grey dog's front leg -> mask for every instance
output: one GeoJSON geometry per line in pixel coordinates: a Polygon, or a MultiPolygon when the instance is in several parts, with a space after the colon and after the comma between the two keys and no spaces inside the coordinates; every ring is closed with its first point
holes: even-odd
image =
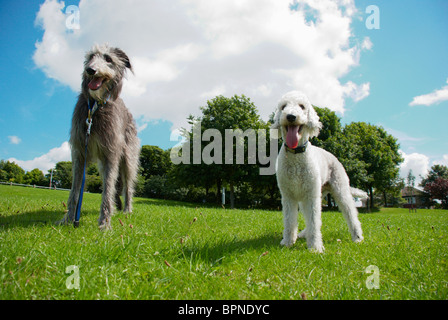
{"type": "Polygon", "coordinates": [[[118,177],[119,167],[118,160],[114,161],[108,160],[103,163],[103,172],[102,176],[103,178],[103,185],[102,202],[100,212],[100,216],[98,222],[100,229],[110,229],[111,225],[110,226],[111,217],[114,211],[115,203],[116,185],[116,181],[118,177]]]}
{"type": "Polygon", "coordinates": [[[72,152],[72,176],[73,174],[72,183],[72,188],[71,188],[68,200],[67,207],[68,210],[63,219],[57,222],[57,224],[70,224],[75,220],[75,216],[78,202],[81,189],[82,180],[83,176],[83,171],[84,159],[80,153],[76,152],[72,152]]]}

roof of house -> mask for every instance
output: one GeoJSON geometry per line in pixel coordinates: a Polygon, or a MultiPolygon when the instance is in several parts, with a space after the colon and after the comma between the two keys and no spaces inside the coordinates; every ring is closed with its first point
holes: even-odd
{"type": "Polygon", "coordinates": [[[411,187],[407,186],[402,189],[401,192],[402,197],[421,196],[426,196],[429,194],[423,190],[413,187],[411,187]]]}

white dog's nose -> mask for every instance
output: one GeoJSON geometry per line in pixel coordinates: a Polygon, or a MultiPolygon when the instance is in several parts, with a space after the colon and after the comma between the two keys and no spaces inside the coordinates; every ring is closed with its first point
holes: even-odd
{"type": "Polygon", "coordinates": [[[286,119],[290,122],[294,122],[296,120],[296,116],[292,114],[288,114],[286,117],[286,119]]]}

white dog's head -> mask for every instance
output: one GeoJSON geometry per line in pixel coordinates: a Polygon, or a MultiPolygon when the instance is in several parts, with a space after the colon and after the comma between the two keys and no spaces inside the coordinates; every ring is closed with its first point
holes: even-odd
{"type": "Polygon", "coordinates": [[[283,140],[289,148],[294,149],[300,144],[305,144],[308,140],[308,139],[318,135],[322,125],[319,121],[319,117],[309,101],[305,94],[297,91],[293,91],[286,93],[280,100],[274,117],[274,121],[272,128],[281,130],[283,140]]]}

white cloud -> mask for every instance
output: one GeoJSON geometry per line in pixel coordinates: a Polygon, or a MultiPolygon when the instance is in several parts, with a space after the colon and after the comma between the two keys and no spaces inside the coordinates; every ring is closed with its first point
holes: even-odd
{"type": "Polygon", "coordinates": [[[113,0],[81,0],[79,5],[80,13],[80,30],[66,30],[63,2],[48,0],[41,6],[36,22],[45,30],[42,39],[37,42],[34,57],[35,64],[49,77],[57,80],[78,92],[80,88],[84,54],[93,44],[106,42],[127,52],[134,66],[135,75],[129,74],[123,90],[123,97],[135,117],[147,121],[155,119],[166,119],[172,121],[176,127],[186,124],[186,117],[190,114],[199,114],[199,108],[216,92],[230,95],[247,94],[258,107],[263,118],[267,119],[281,95],[290,90],[297,89],[306,93],[314,105],[325,106],[344,113],[345,100],[349,98],[358,101],[369,95],[369,83],[354,84],[351,80],[344,83],[339,80],[359,64],[359,57],[362,50],[370,49],[372,45],[370,39],[365,38],[362,44],[350,46],[353,35],[350,26],[356,12],[354,0],[302,0],[296,2],[295,10],[291,10],[291,0],[214,0],[134,1],[131,5],[125,1],[113,0]]]}
{"type": "Polygon", "coordinates": [[[417,150],[419,146],[420,146],[425,143],[428,139],[429,138],[421,137],[417,137],[411,136],[406,132],[390,128],[391,127],[383,126],[388,133],[395,137],[398,141],[402,150],[406,150],[407,152],[411,152],[417,150]]]}
{"type": "MultiPolygon", "coordinates": [[[[439,103],[443,101],[447,101],[448,99],[448,85],[447,85],[438,90],[435,90],[434,92],[427,94],[414,97],[412,101],[409,105],[411,106],[422,105],[428,106],[439,103]]],[[[448,84],[448,80],[447,78],[447,82],[448,84]]]]}
{"type": "Polygon", "coordinates": [[[145,123],[137,127],[137,131],[140,132],[146,129],[148,125],[148,123],[145,123]]]}
{"type": "Polygon", "coordinates": [[[399,140],[399,142],[420,142],[426,140],[423,138],[418,138],[410,136],[406,133],[405,132],[389,128],[385,127],[386,131],[399,140]]]}
{"type": "Polygon", "coordinates": [[[433,165],[437,164],[441,165],[448,166],[448,154],[446,154],[442,156],[442,159],[437,160],[433,161],[433,165]]]}
{"type": "Polygon", "coordinates": [[[373,46],[373,44],[370,39],[369,37],[365,37],[361,46],[363,50],[364,49],[367,50],[371,50],[373,46]]]}
{"type": "Polygon", "coordinates": [[[11,162],[14,162],[24,169],[25,171],[29,171],[37,168],[45,173],[52,168],[54,168],[57,162],[64,161],[71,161],[71,155],[69,143],[66,141],[59,147],[53,148],[47,153],[39,157],[29,160],[24,161],[13,158],[7,160],[11,162]]]}
{"type": "Polygon", "coordinates": [[[21,139],[17,136],[8,136],[8,138],[11,144],[16,144],[16,145],[20,143],[21,141],[21,139]]]}
{"type": "Polygon", "coordinates": [[[357,102],[365,98],[369,95],[370,89],[370,83],[366,83],[359,85],[354,84],[353,82],[349,81],[344,87],[344,95],[350,97],[353,101],[357,102]]]}
{"type": "Polygon", "coordinates": [[[428,156],[419,153],[415,153],[407,154],[400,150],[399,152],[404,159],[403,163],[400,166],[400,177],[406,179],[408,175],[411,169],[413,174],[416,178],[415,185],[417,188],[421,181],[421,177],[425,177],[429,171],[430,167],[430,160],[428,156]]]}
{"type": "Polygon", "coordinates": [[[226,89],[224,85],[220,85],[213,88],[209,91],[200,94],[200,97],[206,99],[212,99],[217,96],[220,95],[224,95],[226,91],[226,89]]]}

